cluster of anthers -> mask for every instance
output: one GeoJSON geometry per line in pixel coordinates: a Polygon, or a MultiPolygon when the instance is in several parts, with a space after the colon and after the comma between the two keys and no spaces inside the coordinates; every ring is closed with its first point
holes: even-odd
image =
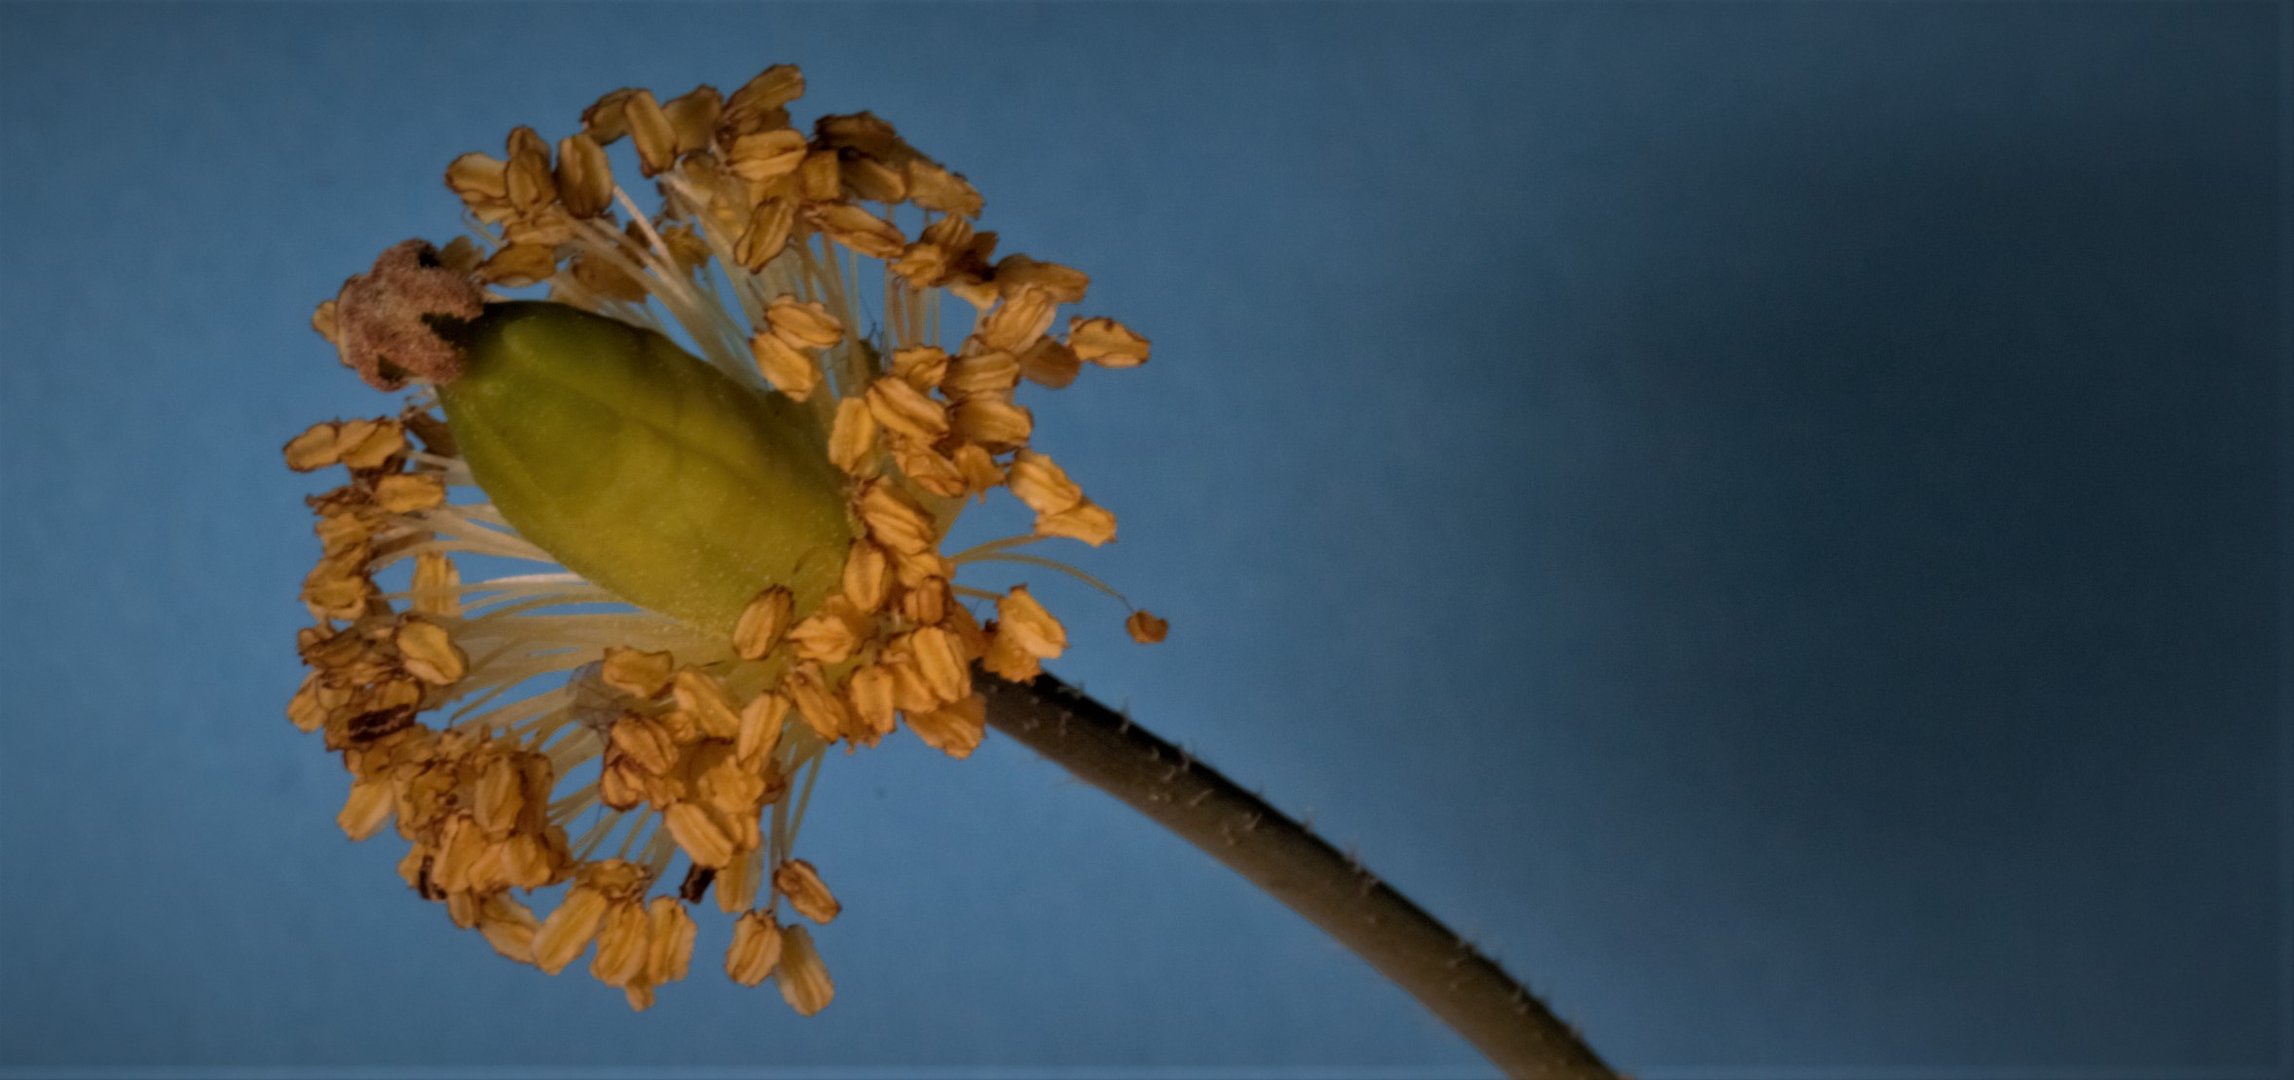
{"type": "MultiPolygon", "coordinates": [[[[841,906],[793,844],[826,748],[874,744],[901,725],[953,758],[970,755],[985,730],[973,667],[1021,681],[1064,650],[1066,631],[1023,586],[993,592],[954,583],[960,567],[994,561],[1067,569],[1016,549],[1046,537],[1108,542],[1116,520],[1029,443],[1033,417],[1013,396],[1021,379],[1062,388],[1088,363],[1117,369],[1145,362],[1149,343],[1109,318],[1073,318],[1053,337],[1055,309],[1084,297],[1084,274],[1017,254],[991,261],[996,236],[973,229],[980,195],[869,113],[821,117],[810,138],[790,126],[786,107],[804,88],[796,68],[775,66],[727,98],[707,86],[662,104],[645,90],[614,90],[582,114],[582,129],[551,146],[528,127],[510,133],[504,158],[467,153],[446,171],[474,234],[410,254],[481,291],[546,284],[549,300],[681,337],[700,358],[755,388],[806,404],[843,483],[852,539],[834,588],[813,599],[776,584],[757,593],[730,628],[697,625],[623,602],[519,534],[476,485],[431,387],[417,388],[398,416],[317,424],[285,447],[294,470],[345,466],[350,482],[311,499],[323,552],[301,595],[316,621],[297,641],[310,673],[288,708],[290,719],[340,753],[353,782],[338,823],[360,840],[392,821],[412,846],[398,868],[408,884],[505,955],[556,974],[595,945],[589,971],[645,1009],[660,985],[686,976],[696,930],[688,908],[713,900],[737,919],[724,970],[744,986],[772,978],[800,1014],[822,1009],[834,991],[802,919],[827,924],[841,906]],[[1033,530],[950,555],[940,547],[960,508],[1001,486],[1034,512],[1033,530]],[[605,148],[626,137],[663,205],[649,217],[615,183],[605,148]],[[953,353],[939,343],[943,294],[971,305],[971,326],[953,353]],[[464,582],[471,556],[546,564],[541,571],[464,582]],[[546,917],[528,907],[535,891],[565,885],[546,917]],[[878,301],[875,331],[861,334],[865,298],[878,301]],[[653,895],[682,852],[682,882],[653,895]],[[921,218],[913,238],[895,222],[921,218]]],[[[418,343],[388,342],[328,301],[313,322],[379,388],[452,377],[450,350],[425,369],[418,343]]],[[[1162,639],[1163,621],[1134,610],[1126,626],[1143,643],[1162,639]]]]}

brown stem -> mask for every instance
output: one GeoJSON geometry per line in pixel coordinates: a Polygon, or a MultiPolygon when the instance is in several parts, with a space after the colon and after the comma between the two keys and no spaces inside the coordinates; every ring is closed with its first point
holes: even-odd
{"type": "Polygon", "coordinates": [[[1190,756],[1049,674],[1018,684],[984,674],[975,681],[987,699],[989,724],[1146,815],[1231,868],[1325,931],[1405,990],[1512,1077],[1616,1080],[1616,1075],[1563,1021],[1494,963],[1405,897],[1298,823],[1190,756]]]}

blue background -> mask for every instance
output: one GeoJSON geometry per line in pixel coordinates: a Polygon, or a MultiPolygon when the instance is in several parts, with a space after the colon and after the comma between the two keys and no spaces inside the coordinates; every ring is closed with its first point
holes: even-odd
{"type": "Polygon", "coordinates": [[[1115,606],[1048,584],[1078,643],[1056,668],[1299,812],[1520,972],[1616,1063],[1656,1078],[2114,1067],[2117,1075],[2286,1076],[2286,294],[2282,3],[891,7],[0,7],[0,755],[0,1065],[768,1066],[1187,1067],[1210,1076],[1258,1065],[1476,1074],[1473,1053],[1354,959],[1196,853],[1004,741],[957,765],[905,741],[829,764],[803,841],[848,907],[819,937],[840,997],[813,1021],[722,980],[706,957],[645,1016],[578,973],[555,980],[498,959],[396,880],[396,841],[348,844],[333,826],[341,768],[285,722],[297,582],[317,550],[279,444],[314,419],[383,409],[306,328],[309,308],[392,240],[455,228],[442,165],[526,122],[555,139],[607,88],[734,86],[770,61],[801,62],[813,87],[799,114],[871,108],[978,183],[1007,246],[1088,269],[1094,302],[1155,338],[1156,361],[1041,402],[1039,437],[1125,523],[1122,543],[1081,560],[1175,623],[1160,650],[1123,641],[1115,606]]]}

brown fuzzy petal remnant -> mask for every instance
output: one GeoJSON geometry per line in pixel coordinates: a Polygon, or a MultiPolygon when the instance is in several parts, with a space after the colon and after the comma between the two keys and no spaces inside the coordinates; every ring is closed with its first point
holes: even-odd
{"type": "Polygon", "coordinates": [[[445,266],[432,244],[412,238],[385,250],[368,273],[347,279],[334,307],[342,361],[373,387],[387,392],[401,389],[410,377],[441,385],[459,376],[463,362],[457,346],[439,334],[437,323],[474,321],[483,309],[483,294],[463,275],[445,266]]]}

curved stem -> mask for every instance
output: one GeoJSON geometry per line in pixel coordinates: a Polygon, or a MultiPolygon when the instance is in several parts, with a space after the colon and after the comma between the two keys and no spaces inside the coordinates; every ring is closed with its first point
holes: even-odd
{"type": "Polygon", "coordinates": [[[1331,935],[1409,993],[1511,1077],[1616,1080],[1616,1075],[1563,1021],[1494,963],[1405,897],[1304,827],[1200,762],[1049,674],[1018,684],[983,673],[974,684],[986,695],[990,725],[1151,818],[1232,869],[1331,935]]]}

